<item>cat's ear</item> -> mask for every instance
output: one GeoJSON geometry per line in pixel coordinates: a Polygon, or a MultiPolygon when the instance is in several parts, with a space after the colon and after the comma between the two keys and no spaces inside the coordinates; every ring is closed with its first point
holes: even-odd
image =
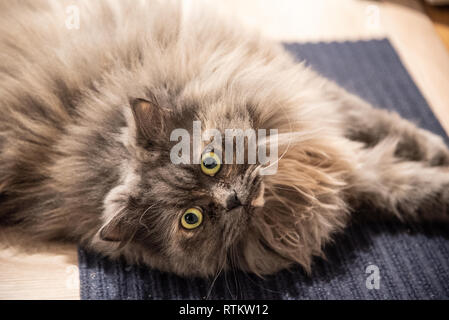
{"type": "Polygon", "coordinates": [[[113,219],[103,226],[100,230],[99,235],[100,239],[104,241],[115,242],[119,242],[125,239],[126,237],[125,231],[123,227],[123,222],[121,218],[119,217],[114,217],[113,219]]]}
{"type": "Polygon", "coordinates": [[[168,109],[160,107],[155,100],[150,101],[143,99],[135,99],[131,101],[130,100],[130,104],[132,111],[135,128],[135,132],[137,140],[144,140],[148,142],[156,140],[160,137],[166,126],[166,119],[170,112],[168,109]]]}

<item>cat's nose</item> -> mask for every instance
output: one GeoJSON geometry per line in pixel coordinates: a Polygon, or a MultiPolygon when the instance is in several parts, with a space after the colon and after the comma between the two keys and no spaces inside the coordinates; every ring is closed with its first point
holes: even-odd
{"type": "Polygon", "coordinates": [[[233,209],[237,207],[242,205],[242,204],[235,191],[233,191],[227,198],[225,204],[226,204],[226,208],[228,211],[233,209]]]}

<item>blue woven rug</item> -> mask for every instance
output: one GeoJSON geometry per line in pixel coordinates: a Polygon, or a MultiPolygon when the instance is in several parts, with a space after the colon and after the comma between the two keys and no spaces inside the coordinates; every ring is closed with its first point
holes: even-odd
{"type": "MultiPolygon", "coordinates": [[[[215,283],[209,297],[213,299],[426,299],[449,299],[449,225],[400,225],[395,223],[377,222],[354,225],[336,239],[335,244],[326,248],[327,261],[316,259],[314,272],[309,278],[300,268],[282,272],[264,279],[238,272],[224,274],[215,283]],[[380,276],[379,289],[367,289],[366,282],[370,274],[365,269],[370,265],[377,265],[380,276]]],[[[403,116],[448,139],[423,97],[409,76],[388,40],[374,40],[358,42],[298,44],[286,44],[286,48],[300,60],[305,60],[322,74],[378,107],[397,111],[403,116]]],[[[207,294],[212,281],[201,279],[186,279],[146,268],[126,265],[123,261],[112,262],[80,248],[79,255],[81,299],[203,299],[207,294]]]]}

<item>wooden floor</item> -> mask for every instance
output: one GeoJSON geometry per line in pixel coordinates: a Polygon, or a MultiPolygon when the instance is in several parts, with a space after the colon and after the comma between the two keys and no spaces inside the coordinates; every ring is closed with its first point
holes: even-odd
{"type": "MultiPolygon", "coordinates": [[[[449,133],[449,52],[440,38],[444,38],[448,46],[446,13],[441,14],[431,8],[425,8],[435,21],[435,26],[425,12],[419,0],[372,1],[350,0],[229,0],[227,1],[208,1],[225,14],[237,16],[249,27],[260,29],[266,36],[283,41],[314,41],[355,40],[388,37],[398,52],[409,72],[445,129],[449,133]]],[[[36,246],[21,244],[14,233],[0,231],[0,256],[0,299],[79,299],[79,290],[76,246],[72,245],[36,246]]],[[[196,5],[194,1],[185,1],[186,6],[196,5]]]]}
{"type": "Polygon", "coordinates": [[[426,13],[434,24],[435,29],[439,35],[446,47],[449,52],[449,5],[443,6],[432,6],[426,3],[425,1],[421,0],[423,4],[426,13]]]}

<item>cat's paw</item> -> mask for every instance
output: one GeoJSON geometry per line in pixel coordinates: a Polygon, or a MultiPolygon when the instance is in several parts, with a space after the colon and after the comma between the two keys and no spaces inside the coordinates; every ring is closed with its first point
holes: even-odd
{"type": "Polygon", "coordinates": [[[427,161],[430,166],[449,166],[449,150],[447,146],[441,137],[431,134],[428,140],[427,147],[427,161]]]}

